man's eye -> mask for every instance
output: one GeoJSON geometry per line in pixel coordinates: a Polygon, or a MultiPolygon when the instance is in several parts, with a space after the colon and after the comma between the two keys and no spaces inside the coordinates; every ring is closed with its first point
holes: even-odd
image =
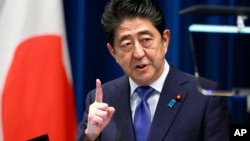
{"type": "Polygon", "coordinates": [[[121,45],[121,50],[126,51],[126,52],[131,50],[132,46],[132,43],[126,43],[121,45]]]}
{"type": "Polygon", "coordinates": [[[151,40],[148,38],[146,38],[141,41],[146,42],[147,42],[151,40]]]}
{"type": "Polygon", "coordinates": [[[126,43],[122,45],[122,48],[125,48],[130,46],[132,44],[130,43],[126,43]]]}
{"type": "Polygon", "coordinates": [[[145,39],[141,39],[143,40],[141,41],[143,46],[146,47],[150,47],[152,43],[152,39],[150,38],[143,38],[145,39]]]}
{"type": "Polygon", "coordinates": [[[143,44],[146,44],[151,42],[153,40],[150,38],[143,38],[142,41],[143,44]]]}

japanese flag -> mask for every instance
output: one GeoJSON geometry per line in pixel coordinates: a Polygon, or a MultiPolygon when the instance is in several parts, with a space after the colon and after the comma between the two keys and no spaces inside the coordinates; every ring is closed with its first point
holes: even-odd
{"type": "Polygon", "coordinates": [[[9,141],[25,141],[41,135],[48,134],[50,141],[74,141],[76,130],[76,114],[75,110],[69,59],[65,36],[62,0],[5,0],[0,3],[0,93],[1,97],[0,104],[1,117],[0,128],[0,140],[9,141]]]}

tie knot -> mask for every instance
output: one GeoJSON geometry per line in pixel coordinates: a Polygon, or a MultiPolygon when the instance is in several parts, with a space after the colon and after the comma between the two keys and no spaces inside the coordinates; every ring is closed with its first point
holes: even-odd
{"type": "Polygon", "coordinates": [[[142,100],[146,100],[150,97],[151,93],[152,95],[154,91],[155,91],[152,87],[148,86],[141,86],[137,88],[135,89],[137,90],[135,90],[138,94],[142,100]]]}

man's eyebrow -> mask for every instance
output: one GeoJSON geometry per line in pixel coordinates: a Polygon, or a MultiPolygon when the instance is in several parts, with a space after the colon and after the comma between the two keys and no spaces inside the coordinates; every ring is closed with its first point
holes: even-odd
{"type": "Polygon", "coordinates": [[[148,35],[153,36],[152,32],[151,32],[148,30],[145,30],[138,32],[137,36],[138,35],[148,35]]]}
{"type": "MultiPolygon", "coordinates": [[[[151,32],[148,30],[144,30],[140,31],[136,34],[140,36],[141,35],[148,35],[153,36],[152,32],[151,32]]],[[[131,35],[124,35],[122,36],[118,39],[120,43],[121,42],[124,40],[131,38],[131,35]]]]}
{"type": "Polygon", "coordinates": [[[118,40],[120,41],[118,42],[122,42],[122,41],[127,39],[130,38],[130,35],[125,35],[121,36],[118,40]]]}

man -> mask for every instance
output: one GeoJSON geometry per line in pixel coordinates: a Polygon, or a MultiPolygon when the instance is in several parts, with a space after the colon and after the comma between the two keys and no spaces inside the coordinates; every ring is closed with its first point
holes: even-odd
{"type": "MultiPolygon", "coordinates": [[[[229,137],[229,119],[226,105],[224,100],[219,97],[211,97],[202,95],[197,89],[198,83],[196,78],[192,75],[183,72],[171,65],[164,59],[167,52],[170,36],[170,32],[167,28],[166,30],[162,12],[151,0],[112,0],[106,7],[102,17],[102,23],[108,40],[107,47],[111,54],[127,75],[101,85],[100,79],[96,79],[96,89],[91,91],[87,96],[86,103],[86,109],[82,123],[79,125],[78,140],[95,141],[93,140],[108,141],[120,140],[123,141],[137,141],[141,140],[156,141],[222,141],[227,141],[229,137]],[[137,112],[138,105],[143,102],[137,89],[142,88],[139,86],[149,86],[153,89],[149,98],[145,100],[147,107],[150,111],[149,118],[143,115],[141,119],[137,121],[139,115],[137,112]],[[137,124],[142,121],[142,125],[137,124]],[[146,122],[150,121],[149,126],[146,122]]],[[[214,87],[213,85],[209,85],[206,79],[202,83],[209,87],[214,87]]]]}

